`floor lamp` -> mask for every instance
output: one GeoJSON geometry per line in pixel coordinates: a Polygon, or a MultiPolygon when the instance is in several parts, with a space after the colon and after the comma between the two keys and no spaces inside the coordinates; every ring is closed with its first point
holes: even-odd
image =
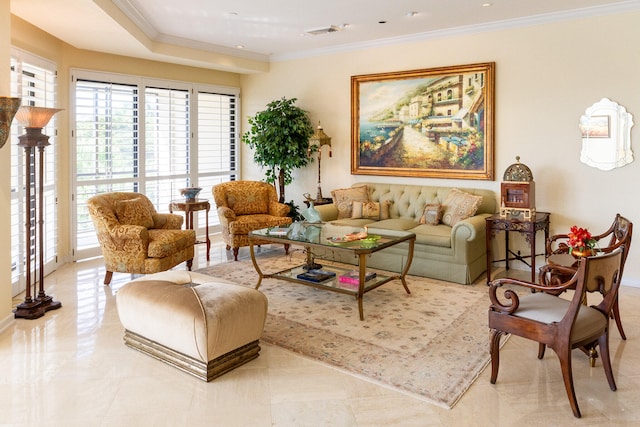
{"type": "Polygon", "coordinates": [[[325,144],[329,146],[329,157],[333,156],[332,155],[331,150],[331,138],[325,134],[321,125],[319,121],[317,128],[314,133],[309,140],[310,143],[318,145],[318,167],[317,190],[317,194],[315,202],[320,203],[324,201],[322,194],[321,185],[321,166],[322,148],[325,144]]]}
{"type": "Polygon", "coordinates": [[[62,109],[27,106],[23,106],[16,113],[16,119],[26,129],[26,133],[20,136],[18,145],[25,150],[25,235],[26,244],[25,271],[26,290],[24,302],[18,305],[14,311],[15,318],[35,319],[43,316],[46,311],[61,308],[61,303],[46,295],[44,289],[44,237],[43,233],[44,221],[44,148],[49,145],[49,137],[43,134],[42,130],[54,115],[62,109]],[[38,291],[36,295],[35,279],[33,281],[33,297],[31,291],[32,280],[31,271],[31,231],[32,227],[31,212],[35,212],[38,218],[37,223],[37,240],[35,244],[38,264],[38,291]],[[32,183],[31,163],[36,164],[35,153],[35,148],[38,148],[38,171],[33,172],[33,183],[32,183]],[[33,206],[31,191],[37,180],[37,186],[34,190],[34,196],[36,189],[38,194],[38,202],[33,206]]]}

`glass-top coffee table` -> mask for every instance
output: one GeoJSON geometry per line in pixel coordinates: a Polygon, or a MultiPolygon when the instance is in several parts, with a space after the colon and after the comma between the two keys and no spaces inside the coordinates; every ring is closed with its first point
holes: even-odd
{"type": "Polygon", "coordinates": [[[412,262],[416,234],[408,232],[379,229],[367,229],[367,238],[348,241],[352,233],[364,233],[362,228],[339,226],[328,224],[307,224],[301,226],[295,224],[288,228],[268,228],[249,232],[251,259],[259,277],[255,289],[258,289],[265,278],[275,278],[331,291],[355,296],[358,302],[360,320],[364,320],[363,307],[363,295],[368,292],[390,281],[400,279],[406,292],[410,294],[405,278],[412,262]],[[298,266],[273,273],[263,274],[255,255],[254,246],[264,243],[299,245],[305,248],[307,262],[298,266]],[[371,279],[367,274],[366,263],[367,257],[374,253],[398,244],[402,242],[408,242],[407,260],[400,274],[394,273],[377,274],[371,279]],[[314,249],[351,253],[358,258],[358,265],[352,269],[315,264],[314,249]],[[317,269],[336,276],[322,280],[324,274],[315,275],[317,269]],[[348,281],[347,274],[354,269],[359,273],[348,281]],[[298,276],[311,270],[311,277],[303,279],[298,276]]]}

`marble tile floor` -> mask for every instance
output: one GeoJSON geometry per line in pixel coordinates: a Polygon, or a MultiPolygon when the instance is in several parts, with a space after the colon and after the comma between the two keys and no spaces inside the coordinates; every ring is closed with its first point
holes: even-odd
{"type": "MultiPolygon", "coordinates": [[[[640,421],[640,333],[636,326],[640,324],[640,289],[623,287],[620,304],[628,339],[622,342],[616,329],[612,332],[611,347],[618,392],[610,392],[599,360],[596,368],[590,368],[586,357],[577,350],[573,355],[575,384],[583,419],[573,418],[564,389],[557,357],[550,349],[543,360],[536,360],[537,344],[513,336],[501,350],[501,372],[495,385],[489,383],[490,368],[484,371],[453,409],[449,410],[353,376],[265,343],[259,358],[209,383],[203,382],[125,346],[122,341],[123,329],[119,323],[115,305],[115,294],[132,276],[115,273],[111,286],[103,286],[104,269],[100,258],[66,265],[46,278],[46,291],[64,306],[36,320],[18,319],[0,334],[0,426],[346,426],[506,426],[637,425],[640,421]]],[[[226,262],[229,256],[217,238],[212,247],[211,263],[226,262]]],[[[207,266],[203,244],[199,244],[194,269],[207,266]]],[[[438,369],[425,360],[424,369],[438,369]]]]}

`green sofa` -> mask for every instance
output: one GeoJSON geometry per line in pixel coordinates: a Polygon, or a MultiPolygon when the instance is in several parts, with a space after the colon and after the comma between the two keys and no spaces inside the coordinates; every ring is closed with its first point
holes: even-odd
{"type": "MultiPolygon", "coordinates": [[[[382,234],[387,230],[401,230],[413,232],[416,236],[414,255],[409,274],[464,284],[472,284],[486,269],[486,251],[485,218],[498,211],[496,195],[492,190],[461,188],[457,188],[472,195],[483,196],[474,216],[455,223],[453,227],[440,223],[436,225],[420,224],[419,220],[423,213],[425,205],[435,203],[444,204],[453,187],[374,183],[355,183],[352,188],[364,185],[368,186],[370,201],[382,203],[386,201],[389,208],[389,218],[380,220],[344,218],[338,220],[338,209],[333,203],[316,207],[323,221],[339,225],[346,225],[360,227],[367,226],[371,234],[378,232],[382,234]]],[[[403,243],[373,254],[367,261],[367,266],[396,272],[400,272],[405,264],[408,250],[408,243],[403,243]]],[[[342,262],[355,263],[354,257],[335,253],[325,255],[342,262]]]]}

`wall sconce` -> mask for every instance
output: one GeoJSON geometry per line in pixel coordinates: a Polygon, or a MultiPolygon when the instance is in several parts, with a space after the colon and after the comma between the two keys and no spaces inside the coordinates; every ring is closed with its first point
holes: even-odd
{"type": "Polygon", "coordinates": [[[328,145],[329,147],[329,157],[332,157],[331,146],[331,138],[325,134],[321,125],[319,122],[317,127],[310,139],[310,143],[318,146],[318,169],[317,190],[317,194],[315,202],[320,204],[325,201],[322,196],[321,183],[321,156],[323,146],[328,145]]]}
{"type": "Polygon", "coordinates": [[[19,107],[21,102],[21,98],[9,97],[0,97],[0,149],[4,146],[9,137],[11,124],[14,117],[19,107]]]}
{"type": "Polygon", "coordinates": [[[25,268],[25,276],[26,286],[24,302],[18,305],[14,311],[15,318],[35,319],[43,316],[46,311],[61,308],[61,303],[46,295],[44,291],[44,236],[43,231],[44,217],[44,148],[49,145],[49,137],[42,133],[42,129],[60,109],[28,106],[23,106],[17,112],[15,116],[22,126],[26,128],[26,133],[20,136],[18,145],[25,149],[25,237],[26,241],[25,268]],[[32,240],[31,236],[32,222],[32,211],[34,220],[37,213],[38,218],[37,239],[33,239],[34,253],[37,257],[39,278],[38,283],[38,292],[36,297],[35,279],[33,281],[34,290],[32,298],[31,289],[32,282],[31,271],[31,252],[32,240]],[[34,204],[31,195],[31,190],[36,184],[37,180],[38,202],[34,204]],[[36,146],[39,152],[38,171],[31,172],[31,164],[36,165],[35,152],[36,146]]]}

